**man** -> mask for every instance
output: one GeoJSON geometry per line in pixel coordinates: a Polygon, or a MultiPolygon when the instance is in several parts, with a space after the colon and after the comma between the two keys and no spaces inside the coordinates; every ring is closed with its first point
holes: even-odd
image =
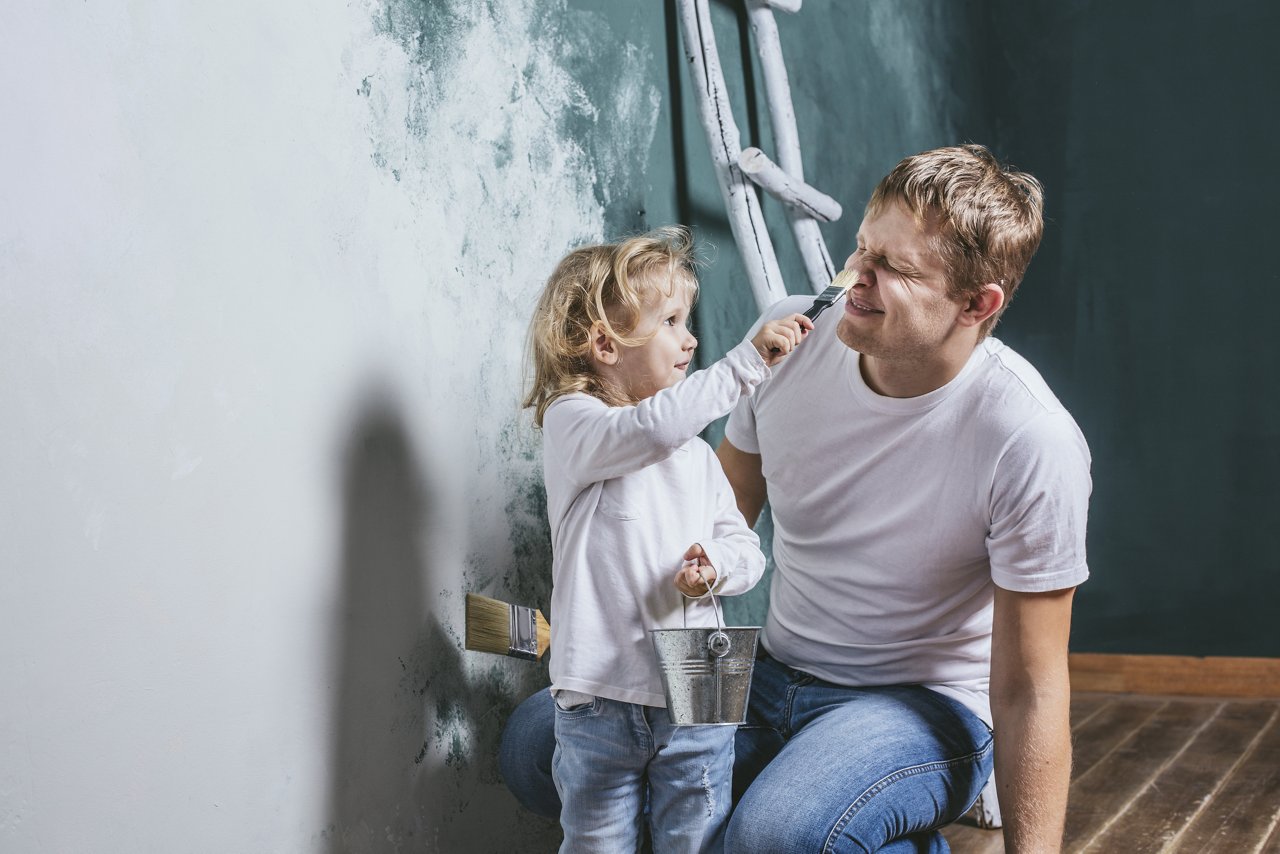
{"type": "MultiPolygon", "coordinates": [[[[846,268],[858,273],[841,313],[825,313],[800,347],[731,416],[718,453],[747,522],[754,523],[767,498],[773,515],[775,572],[746,725],[739,729],[735,773],[738,801],[724,841],[728,852],[946,851],[939,828],[966,812],[994,768],[1008,852],[1059,850],[1070,766],[1067,648],[1073,588],[1088,576],[1083,543],[1090,485],[1088,449],[1073,420],[1026,361],[988,335],[1023,276],[1042,234],[1042,192],[1034,177],[1004,169],[979,145],[927,151],[903,161],[875,189],[846,268]]],[[[527,754],[551,702],[543,692],[518,709],[503,740],[503,772],[528,806],[554,813],[554,792],[538,791],[537,765],[527,754]]],[[[793,296],[769,310],[765,319],[798,310],[808,300],[793,296]]]]}

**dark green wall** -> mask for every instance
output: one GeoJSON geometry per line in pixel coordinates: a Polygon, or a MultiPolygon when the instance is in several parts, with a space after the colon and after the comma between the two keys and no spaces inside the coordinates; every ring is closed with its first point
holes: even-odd
{"type": "MultiPolygon", "coordinates": [[[[1080,422],[1095,456],[1089,545],[1093,576],[1078,595],[1073,646],[1080,651],[1278,656],[1280,411],[1269,374],[1280,367],[1276,330],[1280,283],[1269,242],[1279,190],[1274,155],[1280,124],[1274,100],[1278,14],[1271,3],[1049,2],[1045,0],[858,2],[807,0],[799,15],[778,14],[809,181],[843,203],[846,217],[823,228],[834,259],[844,260],[873,183],[904,155],[940,145],[977,140],[1046,185],[1048,219],[1044,244],[997,334],[1034,362],[1080,422]]],[[[648,5],[578,1],[653,51],[650,63],[665,98],[644,178],[643,214],[636,203],[610,217],[619,230],[679,221],[692,225],[710,257],[696,320],[703,358],[715,358],[739,339],[755,315],[716,185],[684,65],[673,0],[648,5]]],[[[773,150],[761,75],[750,48],[745,14],[737,2],[713,2],[713,20],[743,142],[773,150]]],[[[770,201],[765,211],[791,291],[808,290],[782,211],[770,201]]],[[[764,587],[735,603],[733,615],[744,622],[763,617],[764,587]]]]}
{"type": "Polygon", "coordinates": [[[1048,227],[1043,247],[999,334],[1036,364],[1075,415],[1094,451],[1094,485],[1089,542],[1093,578],[1078,592],[1073,645],[1077,650],[1185,654],[1280,656],[1280,513],[1280,414],[1274,374],[1280,366],[1280,283],[1273,242],[1280,182],[1275,160],[1280,114],[1275,108],[1280,7],[1268,2],[997,2],[989,4],[993,50],[986,51],[985,80],[993,143],[1001,154],[1038,175],[1046,183],[1048,227]]]}

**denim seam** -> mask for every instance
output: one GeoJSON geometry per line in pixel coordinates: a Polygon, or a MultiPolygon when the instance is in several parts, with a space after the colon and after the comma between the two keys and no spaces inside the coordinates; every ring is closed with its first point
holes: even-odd
{"type": "Polygon", "coordinates": [[[656,740],[653,732],[653,728],[646,711],[646,706],[636,705],[632,708],[633,722],[638,721],[642,728],[633,727],[633,735],[644,751],[651,755],[656,751],[656,740]]]}
{"type": "Polygon", "coordinates": [[[979,759],[991,750],[992,742],[989,742],[980,750],[965,756],[903,768],[888,775],[871,786],[852,803],[829,833],[822,850],[824,854],[833,854],[836,837],[866,803],[890,785],[907,777],[938,770],[943,770],[979,759]]]}
{"type": "Polygon", "coordinates": [[[788,740],[792,737],[792,711],[796,692],[799,686],[792,683],[788,685],[782,721],[783,730],[781,734],[788,740]]]}
{"type": "Polygon", "coordinates": [[[783,720],[784,730],[781,734],[788,740],[793,736],[792,722],[793,706],[798,689],[812,683],[813,677],[806,675],[798,680],[794,679],[789,682],[787,689],[783,720]]]}

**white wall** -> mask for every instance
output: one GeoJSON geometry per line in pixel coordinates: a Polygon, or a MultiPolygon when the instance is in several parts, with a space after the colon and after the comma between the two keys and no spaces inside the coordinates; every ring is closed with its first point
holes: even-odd
{"type": "MultiPolygon", "coordinates": [[[[542,565],[519,574],[513,555],[538,546],[536,439],[517,416],[524,326],[540,281],[570,242],[600,236],[605,213],[597,189],[619,168],[565,132],[609,117],[620,150],[643,156],[653,138],[658,94],[636,73],[587,86],[561,60],[579,33],[610,36],[603,21],[548,0],[425,4],[438,29],[414,40],[405,4],[274,2],[18,2],[0,14],[0,564],[0,850],[11,852],[527,851],[555,836],[549,825],[519,812],[497,781],[491,751],[505,708],[539,683],[538,667],[461,651],[462,591],[545,591],[542,565]]],[[[638,55],[617,33],[618,57],[638,55]]]]}

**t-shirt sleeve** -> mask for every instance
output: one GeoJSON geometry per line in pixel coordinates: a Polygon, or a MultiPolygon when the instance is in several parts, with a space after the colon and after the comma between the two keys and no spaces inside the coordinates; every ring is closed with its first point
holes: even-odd
{"type": "MultiPolygon", "coordinates": [[[[725,438],[736,448],[747,453],[760,454],[760,449],[756,431],[753,398],[743,397],[732,410],[725,427],[725,438]]],[[[751,339],[765,322],[808,308],[812,303],[812,299],[798,296],[789,296],[775,303],[763,312],[748,331],[746,338],[751,339]]]]}
{"type": "Polygon", "coordinates": [[[1017,592],[1040,592],[1064,589],[1081,584],[1089,575],[1086,558],[1086,525],[1091,488],[1090,455],[1085,439],[1068,413],[1059,409],[1034,418],[1008,442],[996,465],[992,485],[990,527],[987,544],[993,582],[1001,588],[1017,592]]]}
{"type": "Polygon", "coordinates": [[[756,424],[753,406],[753,398],[742,398],[731,412],[725,427],[725,438],[735,447],[744,452],[755,454],[760,454],[759,443],[756,433],[756,424]]]}

